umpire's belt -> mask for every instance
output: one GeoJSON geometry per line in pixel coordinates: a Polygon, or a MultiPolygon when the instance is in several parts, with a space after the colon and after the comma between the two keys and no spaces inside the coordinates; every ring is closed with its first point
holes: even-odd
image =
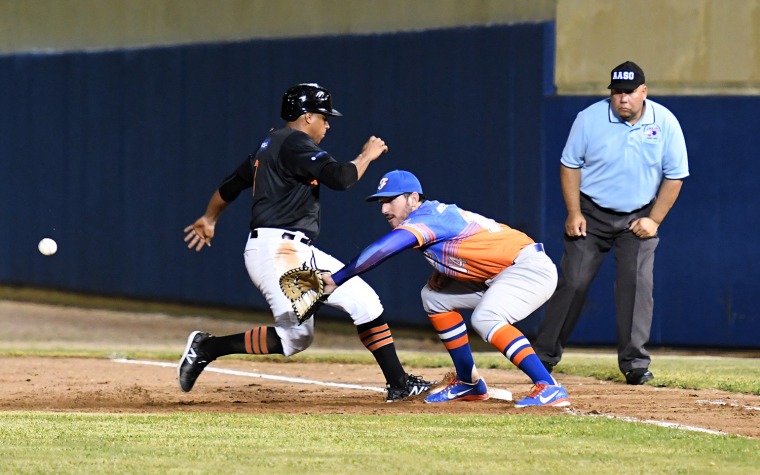
{"type": "Polygon", "coordinates": [[[617,216],[626,216],[637,213],[652,205],[655,200],[654,199],[648,203],[642,206],[631,211],[624,212],[611,209],[603,207],[594,202],[592,198],[585,194],[581,192],[580,195],[583,198],[587,200],[595,207],[603,212],[617,216]]]}
{"type": "Polygon", "coordinates": [[[258,238],[276,238],[297,241],[306,244],[310,244],[311,240],[306,235],[299,231],[291,231],[274,228],[258,228],[251,231],[249,238],[251,239],[258,238]]]}

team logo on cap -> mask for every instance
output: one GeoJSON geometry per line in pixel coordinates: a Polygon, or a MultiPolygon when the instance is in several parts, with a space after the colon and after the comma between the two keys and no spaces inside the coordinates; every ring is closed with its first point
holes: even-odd
{"type": "Polygon", "coordinates": [[[634,80],[636,74],[632,71],[614,71],[612,75],[612,80],[634,80]]]}
{"type": "Polygon", "coordinates": [[[379,191],[385,187],[388,181],[388,179],[384,177],[380,180],[377,190],[379,191]]]}

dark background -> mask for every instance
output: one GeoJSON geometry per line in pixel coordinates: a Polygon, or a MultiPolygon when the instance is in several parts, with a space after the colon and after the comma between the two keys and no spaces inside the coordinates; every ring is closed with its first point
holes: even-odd
{"type": "MultiPolygon", "coordinates": [[[[323,187],[323,229],[317,245],[345,262],[389,229],[375,205],[363,202],[385,172],[399,167],[418,174],[428,197],[456,204],[515,227],[546,244],[549,255],[559,264],[565,215],[558,179],[559,157],[576,113],[601,97],[558,97],[553,91],[554,29],[552,22],[506,26],[460,28],[408,33],[269,40],[86,53],[20,54],[0,57],[0,220],[0,283],[157,300],[266,309],[265,302],[249,280],[242,261],[250,200],[242,195],[222,216],[213,246],[197,254],[184,246],[182,229],[200,216],[221,179],[258,145],[270,127],[279,127],[280,98],[288,85],[317,81],[334,93],[334,106],[345,115],[335,120],[322,146],[340,161],[353,160],[370,134],[383,137],[391,151],[372,165],[362,181],[342,194],[323,187]],[[38,254],[36,244],[43,237],[53,237],[60,251],[50,258],[38,254]]],[[[760,97],[659,97],[650,88],[650,97],[671,109],[679,119],[686,137],[691,171],[679,199],[662,227],[655,267],[655,312],[652,345],[758,347],[760,312],[749,298],[760,293],[760,272],[757,267],[758,199],[753,184],[760,167],[754,159],[760,144],[754,120],[760,97]]],[[[418,293],[430,271],[421,254],[409,249],[364,276],[382,297],[388,321],[428,326],[418,293]]],[[[614,344],[613,263],[610,257],[595,282],[573,343],[614,344]]],[[[541,319],[541,310],[520,324],[529,336],[541,319]]]]}

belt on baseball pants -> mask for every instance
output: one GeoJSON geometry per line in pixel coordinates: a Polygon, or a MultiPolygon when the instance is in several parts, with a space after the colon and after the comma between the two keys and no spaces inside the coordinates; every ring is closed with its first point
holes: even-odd
{"type": "Polygon", "coordinates": [[[544,251],[544,247],[542,243],[534,243],[534,244],[527,246],[521,250],[518,256],[515,260],[516,262],[523,253],[530,254],[539,253],[539,252],[543,253],[544,251]]]}
{"type": "Polygon", "coordinates": [[[252,230],[249,236],[249,239],[269,237],[278,237],[282,239],[297,241],[306,244],[310,244],[311,240],[302,233],[300,232],[293,232],[285,230],[273,228],[259,228],[252,230]]]}

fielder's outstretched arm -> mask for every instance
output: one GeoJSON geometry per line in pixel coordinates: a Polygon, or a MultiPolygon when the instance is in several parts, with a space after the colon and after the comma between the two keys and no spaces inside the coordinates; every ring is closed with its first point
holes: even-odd
{"type": "Polygon", "coordinates": [[[377,266],[394,255],[406,249],[415,247],[419,244],[415,235],[409,231],[402,229],[395,229],[367,247],[357,256],[352,259],[348,264],[338,271],[334,273],[331,277],[335,285],[339,286],[351,278],[366,272],[377,266]]]}

